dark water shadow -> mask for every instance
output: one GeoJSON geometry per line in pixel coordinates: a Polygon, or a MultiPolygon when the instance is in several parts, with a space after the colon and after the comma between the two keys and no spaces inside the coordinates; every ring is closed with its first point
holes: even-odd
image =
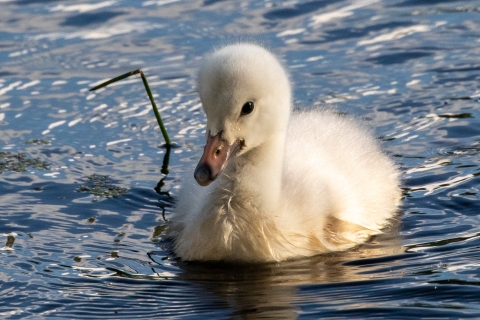
{"type": "Polygon", "coordinates": [[[318,10],[327,6],[342,1],[340,0],[323,0],[319,1],[313,1],[297,4],[293,6],[288,8],[276,9],[270,11],[264,14],[264,18],[271,20],[275,20],[278,19],[283,20],[307,14],[318,10]]]}
{"type": "Polygon", "coordinates": [[[434,55],[434,52],[414,51],[405,52],[389,54],[381,55],[377,57],[366,59],[366,61],[371,62],[375,64],[384,65],[403,64],[411,60],[417,59],[434,55]]]}
{"type": "Polygon", "coordinates": [[[119,16],[126,14],[125,12],[111,11],[102,11],[104,12],[92,13],[84,13],[68,17],[65,21],[60,24],[60,26],[66,26],[79,27],[86,26],[94,24],[103,24],[112,19],[119,16]]]}
{"type": "Polygon", "coordinates": [[[402,2],[401,2],[392,6],[397,7],[418,6],[432,6],[440,4],[449,4],[455,2],[461,2],[461,0],[406,0],[402,2]]]}

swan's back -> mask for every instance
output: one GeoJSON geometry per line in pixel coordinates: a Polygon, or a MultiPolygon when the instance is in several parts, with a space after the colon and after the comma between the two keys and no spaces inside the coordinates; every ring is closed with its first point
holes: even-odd
{"type": "MultiPolygon", "coordinates": [[[[308,225],[307,221],[315,221],[331,228],[330,232],[337,232],[339,249],[332,245],[331,250],[336,250],[363,242],[365,238],[380,231],[396,211],[400,197],[400,190],[398,184],[398,173],[393,163],[381,150],[378,143],[367,129],[350,117],[338,115],[334,111],[326,109],[320,111],[316,110],[294,113],[290,121],[286,143],[283,192],[285,197],[298,214],[287,222],[302,228],[308,225]]],[[[328,247],[328,239],[324,239],[324,244],[328,247]]],[[[327,238],[332,236],[327,233],[327,238]]]]}

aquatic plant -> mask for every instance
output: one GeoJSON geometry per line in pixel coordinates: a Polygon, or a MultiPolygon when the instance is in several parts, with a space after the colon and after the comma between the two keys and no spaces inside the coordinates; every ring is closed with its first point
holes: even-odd
{"type": "Polygon", "coordinates": [[[103,175],[93,174],[86,177],[84,181],[87,183],[76,190],[78,192],[89,192],[93,195],[100,197],[107,198],[117,197],[127,194],[127,189],[113,185],[111,180],[108,175],[103,175]]]}
{"type": "Polygon", "coordinates": [[[24,144],[29,145],[50,145],[51,143],[50,141],[39,139],[31,139],[33,140],[28,140],[24,142],[24,144]]]}
{"type": "Polygon", "coordinates": [[[171,146],[172,144],[165,127],[161,118],[160,114],[156,105],[147,80],[142,70],[138,69],[137,70],[131,71],[109,80],[98,85],[90,89],[89,91],[94,91],[101,88],[105,87],[112,83],[119,81],[133,75],[140,74],[145,88],[149,97],[156,119],[161,131],[165,141],[167,147],[171,146]]]}
{"type": "Polygon", "coordinates": [[[27,168],[30,167],[39,170],[49,170],[50,166],[48,162],[43,161],[38,158],[30,158],[24,153],[20,152],[16,153],[8,152],[0,152],[0,174],[6,172],[23,172],[27,171],[27,168]]]}

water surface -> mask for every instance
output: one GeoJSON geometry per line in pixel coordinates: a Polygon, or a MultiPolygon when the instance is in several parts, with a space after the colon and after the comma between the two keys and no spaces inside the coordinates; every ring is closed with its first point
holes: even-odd
{"type": "Polygon", "coordinates": [[[393,318],[415,317],[476,318],[480,308],[480,207],[479,203],[480,97],[480,9],[478,1],[388,1],[370,0],[348,1],[122,1],[118,0],[92,1],[0,0],[0,227],[0,314],[2,318],[177,318],[276,318],[364,317],[393,318]],[[203,55],[214,47],[242,40],[260,43],[274,51],[286,65],[294,83],[294,101],[297,108],[329,104],[368,123],[383,142],[383,146],[401,168],[405,199],[397,218],[385,234],[353,250],[300,260],[258,266],[185,263],[174,258],[165,237],[166,220],[171,217],[182,174],[191,172],[203,148],[205,121],[195,86],[195,74],[203,55]],[[178,144],[166,160],[163,141],[139,77],[128,79],[91,94],[88,89],[96,83],[140,67],[146,73],[172,139],[178,144]]]}

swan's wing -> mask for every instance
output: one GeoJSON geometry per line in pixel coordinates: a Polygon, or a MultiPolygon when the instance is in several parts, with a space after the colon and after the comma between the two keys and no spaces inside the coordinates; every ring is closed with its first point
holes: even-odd
{"type": "MultiPolygon", "coordinates": [[[[378,232],[395,212],[400,194],[398,186],[398,173],[393,163],[381,150],[376,140],[371,133],[351,118],[338,115],[329,110],[314,110],[293,114],[288,132],[284,175],[285,187],[284,191],[287,195],[290,189],[293,193],[292,202],[302,206],[303,210],[309,210],[304,216],[309,220],[316,215],[333,218],[351,225],[357,225],[371,233],[378,232]],[[298,202],[294,197],[298,197],[298,202]]],[[[353,227],[352,234],[359,235],[359,230],[354,232],[353,227]]]]}

